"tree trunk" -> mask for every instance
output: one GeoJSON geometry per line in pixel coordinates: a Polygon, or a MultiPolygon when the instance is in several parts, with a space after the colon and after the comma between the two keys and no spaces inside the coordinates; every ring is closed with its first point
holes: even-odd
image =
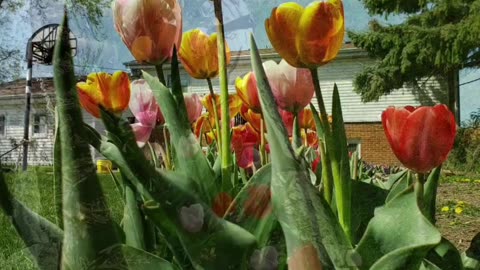
{"type": "Polygon", "coordinates": [[[448,106],[450,110],[454,113],[456,123],[457,123],[458,126],[460,123],[460,113],[459,80],[459,71],[457,70],[454,70],[447,72],[446,76],[447,84],[448,106]]]}

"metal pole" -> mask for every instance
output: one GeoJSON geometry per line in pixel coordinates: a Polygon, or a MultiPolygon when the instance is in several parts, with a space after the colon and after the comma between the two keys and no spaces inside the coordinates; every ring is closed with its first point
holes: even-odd
{"type": "Polygon", "coordinates": [[[27,64],[26,93],[25,91],[26,96],[24,122],[24,126],[23,149],[23,160],[22,167],[23,171],[27,171],[28,161],[28,152],[29,136],[30,116],[31,98],[32,76],[32,49],[33,51],[31,40],[29,40],[27,47],[27,64]]]}

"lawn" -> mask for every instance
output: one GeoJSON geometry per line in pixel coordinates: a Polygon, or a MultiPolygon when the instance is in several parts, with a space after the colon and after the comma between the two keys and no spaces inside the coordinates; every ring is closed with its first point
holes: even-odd
{"type": "MultiPolygon", "coordinates": [[[[55,221],[55,216],[53,192],[53,175],[51,167],[37,167],[30,169],[27,173],[13,174],[6,174],[6,179],[11,191],[18,199],[26,204],[31,209],[53,222],[55,221]]],[[[29,251],[24,247],[23,243],[16,233],[8,218],[7,218],[0,209],[0,270],[25,270],[36,269],[33,262],[29,257],[29,251]]],[[[107,201],[111,208],[113,218],[119,223],[123,213],[123,208],[114,184],[109,175],[99,175],[100,179],[107,201]]]]}
{"type": "MultiPolygon", "coordinates": [[[[480,177],[473,177],[449,176],[443,178],[438,191],[437,206],[437,224],[443,235],[463,251],[468,247],[470,241],[480,228],[480,177]]],[[[53,176],[51,167],[36,167],[26,173],[14,174],[7,174],[7,182],[15,196],[23,202],[30,208],[53,222],[54,218],[53,197],[53,176]]],[[[0,211],[0,269],[15,269],[24,270],[35,269],[34,264],[29,258],[29,252],[18,237],[9,220],[0,211]]],[[[107,201],[112,210],[112,216],[117,222],[121,220],[123,209],[113,182],[109,175],[99,175],[102,187],[106,195],[107,201]]]]}

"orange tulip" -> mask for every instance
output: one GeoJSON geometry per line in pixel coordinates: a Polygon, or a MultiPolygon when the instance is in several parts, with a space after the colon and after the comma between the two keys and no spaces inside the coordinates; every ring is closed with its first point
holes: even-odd
{"type": "Polygon", "coordinates": [[[261,113],[261,106],[258,94],[257,84],[254,73],[249,72],[242,78],[238,77],[235,82],[235,87],[238,95],[245,105],[252,110],[257,113],[261,113]]]}
{"type": "Polygon", "coordinates": [[[344,43],[344,37],[345,29],[343,4],[341,0],[329,0],[328,2],[316,1],[305,7],[293,2],[284,3],[272,10],[271,17],[265,21],[266,31],[271,42],[276,51],[292,66],[303,68],[314,68],[326,64],[335,58],[344,43]]]}
{"type": "Polygon", "coordinates": [[[79,94],[80,103],[84,109],[96,118],[100,118],[100,113],[99,106],[101,106],[113,113],[119,113],[123,111],[128,107],[130,98],[130,82],[127,73],[121,71],[117,71],[112,75],[102,72],[89,74],[86,82],[81,82],[77,83],[77,90],[79,94]]]}
{"type": "MultiPolygon", "coordinates": [[[[215,33],[209,37],[199,29],[194,29],[183,34],[181,46],[179,50],[179,57],[185,69],[193,78],[200,79],[204,79],[216,77],[219,71],[218,63],[217,42],[217,34],[215,33]]],[[[230,49],[226,43],[226,54],[227,58],[226,60],[227,66],[230,62],[230,49]]]]}
{"type": "MultiPolygon", "coordinates": [[[[230,94],[229,97],[229,114],[230,118],[232,118],[237,115],[240,111],[242,104],[241,99],[235,94],[230,94]]],[[[212,96],[211,95],[207,95],[202,99],[202,103],[211,117],[213,118],[214,113],[213,108],[212,96]]],[[[221,119],[221,111],[220,96],[216,94],[214,96],[218,114],[219,114],[219,118],[221,119]]]]}
{"type": "Polygon", "coordinates": [[[154,64],[161,64],[166,60],[171,58],[174,44],[178,48],[181,42],[182,24],[181,8],[179,4],[176,0],[116,0],[113,5],[113,9],[115,28],[130,51],[136,60],[140,62],[146,62],[154,64]]]}

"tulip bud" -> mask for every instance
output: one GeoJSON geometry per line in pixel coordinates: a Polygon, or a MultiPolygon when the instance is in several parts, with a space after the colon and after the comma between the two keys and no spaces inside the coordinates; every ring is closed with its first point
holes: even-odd
{"type": "Polygon", "coordinates": [[[296,68],[290,65],[283,59],[278,65],[273,61],[267,61],[263,63],[264,68],[266,73],[277,105],[282,109],[293,113],[297,113],[309,104],[314,94],[314,86],[311,74],[309,70],[305,69],[296,68]]]}
{"type": "Polygon", "coordinates": [[[344,37],[345,29],[343,4],[341,0],[330,0],[328,1],[316,1],[304,8],[300,5],[294,2],[290,2],[282,4],[272,10],[271,17],[266,20],[265,25],[268,36],[274,48],[290,65],[301,68],[314,68],[326,64],[335,58],[344,43],[344,37]]]}
{"type": "MultiPolygon", "coordinates": [[[[193,78],[200,79],[205,79],[217,77],[219,70],[218,63],[217,40],[217,34],[215,33],[209,37],[199,29],[194,29],[183,34],[181,46],[179,50],[179,57],[185,69],[193,78]]],[[[226,64],[230,64],[230,51],[228,45],[226,44],[226,54],[227,58],[226,64]]]]}

